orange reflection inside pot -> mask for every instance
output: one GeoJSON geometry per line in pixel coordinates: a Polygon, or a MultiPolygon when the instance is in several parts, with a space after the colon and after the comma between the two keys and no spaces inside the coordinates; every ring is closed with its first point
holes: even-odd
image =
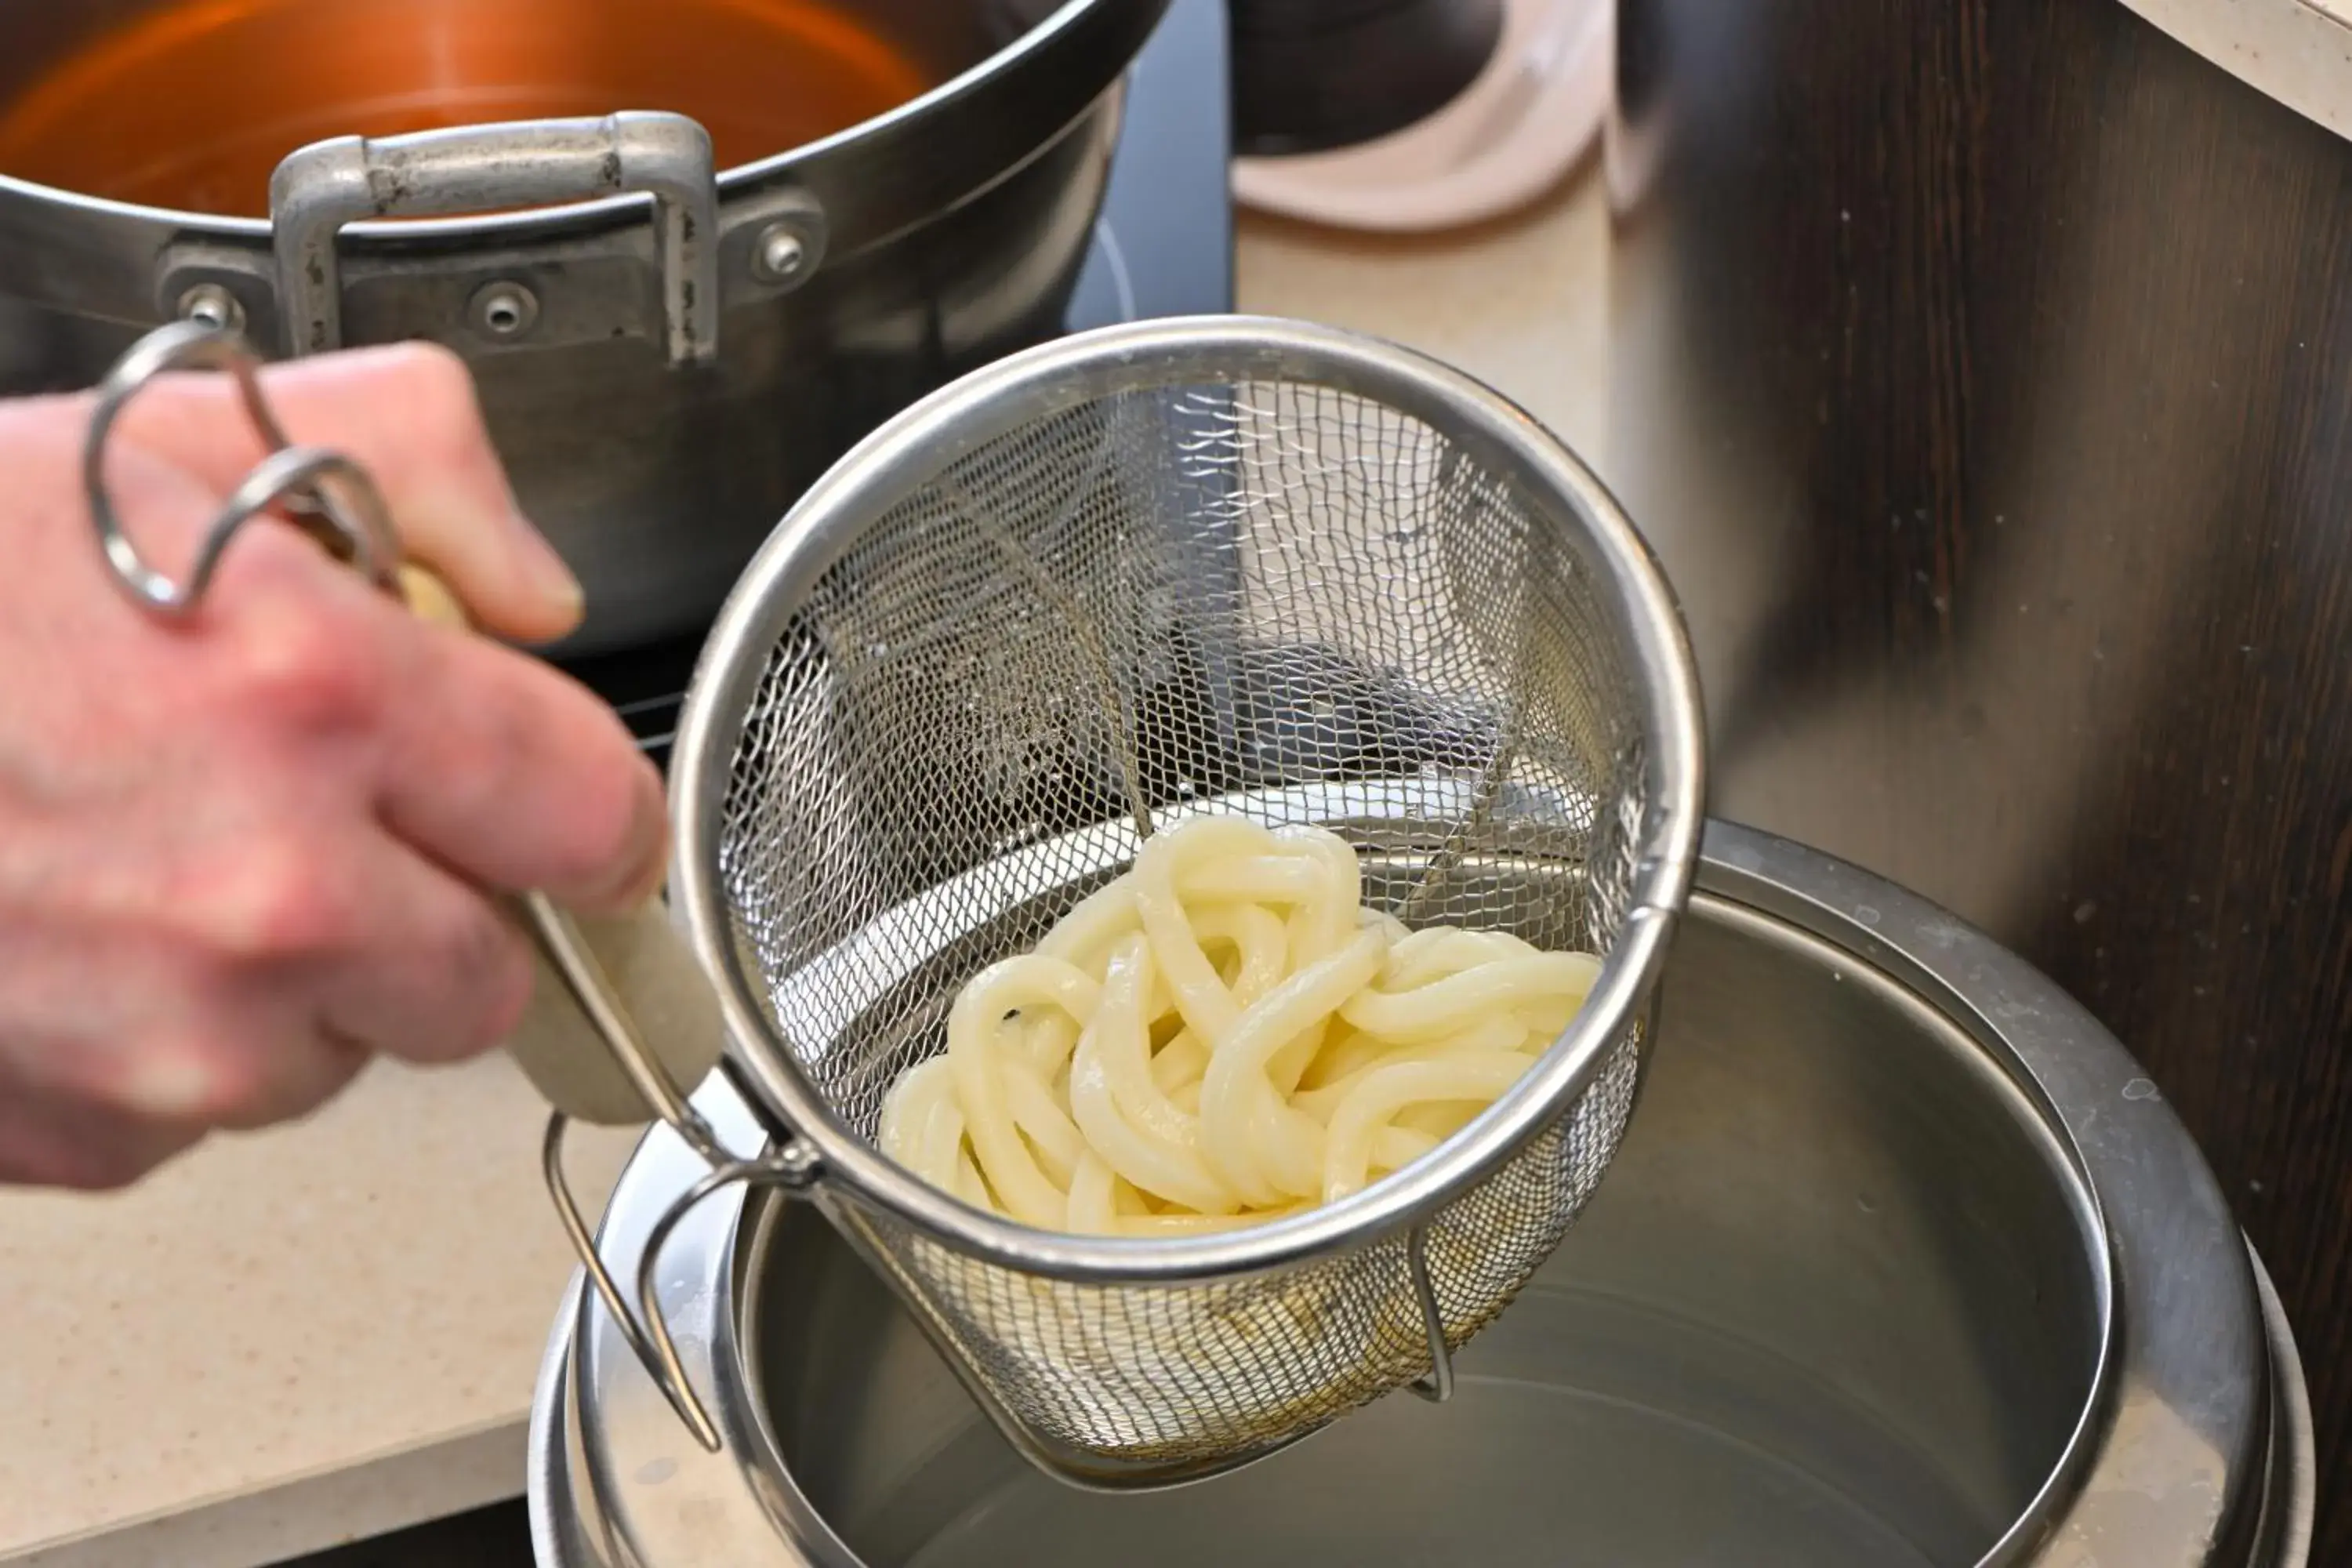
{"type": "Polygon", "coordinates": [[[0,109],[0,173],[89,195],[203,214],[265,216],[269,176],[283,155],[310,142],[343,134],[382,135],[490,121],[662,109],[689,114],[709,129],[722,169],[839,132],[919,95],[938,79],[903,49],[847,14],[807,0],[200,0],[152,12],[91,42],[0,109]]]}

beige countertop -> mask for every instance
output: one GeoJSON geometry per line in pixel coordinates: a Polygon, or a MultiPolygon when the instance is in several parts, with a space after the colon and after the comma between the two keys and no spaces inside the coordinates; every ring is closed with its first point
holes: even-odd
{"type": "MultiPolygon", "coordinates": [[[[11,1568],[247,1568],[517,1494],[533,1377],[571,1260],[537,1178],[541,1109],[503,1057],[437,1073],[379,1066],[318,1117],[295,1127],[215,1141],[126,1193],[100,1197],[0,1191],[0,1564],[11,1568]]],[[[1583,450],[1605,439],[1606,216],[1589,180],[1516,220],[1444,238],[1377,241],[1244,218],[1238,245],[1240,308],[1356,327],[1425,350],[1496,385],[1583,450]]],[[[599,1198],[631,1140],[601,1133],[580,1139],[574,1164],[586,1200],[599,1198]]]]}

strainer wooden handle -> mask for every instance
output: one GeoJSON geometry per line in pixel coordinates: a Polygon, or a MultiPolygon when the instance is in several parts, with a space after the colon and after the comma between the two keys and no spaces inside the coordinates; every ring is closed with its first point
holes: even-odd
{"type": "MultiPolygon", "coordinates": [[[[681,1098],[705,1078],[723,1055],[724,1027],[711,984],[658,900],[626,916],[567,918],[633,1026],[637,1039],[681,1098]]],[[[536,970],[533,1000],[507,1049],[551,1106],[575,1121],[618,1127],[669,1119],[670,1109],[652,1102],[604,1040],[602,1029],[543,941],[533,940],[536,970]]]]}
{"type": "MultiPolygon", "coordinates": [[[[631,913],[601,917],[565,910],[538,892],[511,898],[510,905],[531,937],[536,968],[532,1001],[507,1049],[554,1110],[542,1147],[542,1175],[582,1267],[647,1373],[704,1449],[717,1453],[723,1444],[718,1427],[688,1381],[655,1296],[651,1268],[659,1257],[659,1239],[649,1241],[638,1272],[639,1317],[633,1319],[617,1281],[608,1270],[562,1173],[562,1135],[568,1120],[614,1126],[662,1121],[715,1167],[710,1182],[742,1174],[685,1096],[719,1064],[726,1032],[715,989],[683,936],[668,920],[659,893],[631,913]]],[[[441,578],[404,563],[392,575],[391,584],[414,613],[446,626],[468,624],[462,604],[441,578]]]]}
{"type": "MultiPolygon", "coordinates": [[[[584,915],[526,897],[514,900],[516,914],[532,936],[536,972],[532,1001],[508,1049],[551,1106],[577,1121],[604,1125],[631,1125],[666,1117],[671,1107],[650,1099],[610,1033],[617,1026],[666,1078],[672,1096],[688,1092],[709,1072],[722,1055],[724,1026],[713,988],[682,933],[672,924],[658,893],[636,910],[622,915],[584,915]]],[[[466,611],[446,582],[422,568],[404,563],[395,575],[401,597],[420,616],[442,625],[467,626],[466,611]]]]}

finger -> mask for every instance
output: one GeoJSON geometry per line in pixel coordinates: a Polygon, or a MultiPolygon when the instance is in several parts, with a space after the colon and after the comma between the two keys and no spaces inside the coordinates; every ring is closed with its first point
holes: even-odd
{"type": "Polygon", "coordinates": [[[326,1035],[410,1061],[437,1064],[467,1058],[496,1047],[511,1036],[530,994],[532,973],[527,942],[480,893],[388,836],[379,836],[361,869],[373,901],[368,920],[348,958],[321,975],[320,1016],[326,1035]]]}
{"type": "MultiPolygon", "coordinates": [[[[289,530],[263,528],[228,554],[209,600],[206,619],[228,638],[217,665],[238,719],[253,724],[259,743],[304,731],[340,755],[363,736],[368,776],[359,784],[368,806],[394,835],[473,883],[508,890],[541,889],[588,911],[633,907],[660,883],[667,823],[659,778],[614,713],[581,686],[542,663],[463,631],[426,624],[329,562],[289,530]]],[[[121,452],[121,495],[152,538],[174,538],[204,511],[197,482],[148,449],[121,452]]],[[[169,636],[172,628],[153,623],[136,635],[169,636]]]]}
{"type": "Polygon", "coordinates": [[[156,1034],[132,1048],[128,1064],[102,1091],[83,1089],[89,1102],[105,1103],[143,1125],[164,1129],[259,1129],[310,1114],[344,1088],[365,1067],[369,1054],[363,1046],[325,1028],[296,1005],[303,988],[289,985],[254,992],[235,1012],[247,1021],[199,1035],[156,1034]]]}
{"type": "Polygon", "coordinates": [[[463,632],[420,625],[402,647],[408,661],[394,678],[407,700],[389,703],[377,783],[380,813],[394,833],[475,883],[509,890],[537,889],[585,912],[619,911],[638,905],[659,885],[667,845],[667,812],[660,778],[613,710],[585,689],[542,663],[463,632]]]}
{"type": "MultiPolygon", "coordinates": [[[[128,984],[176,995],[180,1001],[170,1021],[134,1016],[98,1034],[85,1028],[13,1048],[14,1064],[0,1064],[0,1100],[39,1101],[105,1131],[105,1141],[170,1152],[210,1128],[257,1128],[307,1114],[340,1090],[364,1065],[368,1053],[355,1042],[320,1029],[311,998],[318,987],[291,974],[248,973],[239,984],[165,983],[152,967],[142,974],[134,956],[128,984]]],[[[133,1014],[152,1013],[134,1003],[133,1014]]]]}
{"type": "Polygon", "coordinates": [[[193,1125],[153,1121],[68,1095],[44,1093],[0,1074],[0,1183],[46,1185],[95,1191],[123,1187],[201,1139],[204,1129],[193,1125]]]}
{"type": "Polygon", "coordinates": [[[213,1124],[228,1131],[253,1131],[307,1117],[334,1097],[362,1071],[372,1058],[367,1047],[321,1027],[269,1053],[266,1072],[254,1079],[242,1098],[222,1106],[208,1119],[213,1124]]]}
{"type": "MultiPolygon", "coordinates": [[[[523,517],[488,433],[469,372],[457,355],[432,344],[405,343],[323,355],[268,367],[261,374],[267,399],[292,442],[332,447],[360,462],[382,490],[406,552],[446,579],[475,619],[496,635],[525,642],[552,641],[576,626],[583,608],[579,584],[538,531],[523,517]]],[[[228,377],[190,375],[162,378],[128,408],[120,429],[124,438],[165,455],[226,495],[264,454],[228,377]]]]}

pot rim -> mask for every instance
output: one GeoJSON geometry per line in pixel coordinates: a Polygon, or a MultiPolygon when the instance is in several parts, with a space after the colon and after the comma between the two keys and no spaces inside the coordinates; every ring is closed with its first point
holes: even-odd
{"type": "Polygon", "coordinates": [[[2034,1497],[1977,1567],[2032,1563],[2068,1541],[2114,1552],[2138,1568],[2206,1568],[2199,1544],[2250,1541],[2271,1440],[2266,1342],[2251,1255],[2202,1154],[2137,1062],[2083,1005],[2030,963],[1931,901],[1830,855],[1761,831],[1710,820],[1699,886],[1706,895],[1782,922],[1850,954],[1974,1039],[2033,1105],[2074,1166],[2100,1242],[2095,1265],[2102,1321],[2097,1367],[2075,1429],[2034,1497]],[[2179,1445],[2174,1386],[2184,1366],[2208,1373],[2190,1401],[2202,1443],[2179,1445]],[[2179,1258],[2215,1258],[2211,1268],[2184,1274],[2179,1258]],[[2158,1493],[2182,1500],[2175,1511],[2149,1507],[2158,1493]],[[2152,1519],[2168,1530],[2166,1541],[2146,1541],[2152,1519]]]}
{"type": "MultiPolygon", "coordinates": [[[[758,191],[805,170],[812,163],[887,139],[913,122],[969,98],[1058,45],[1085,21],[1105,10],[1129,5],[1156,16],[1164,0],[1064,0],[1052,13],[1010,42],[947,80],[887,110],[828,135],[716,173],[719,201],[758,191]]],[[[358,221],[343,226],[342,235],[364,241],[395,237],[403,240],[491,239],[519,244],[626,219],[632,221],[646,199],[640,193],[625,193],[525,211],[447,217],[358,221]]],[[[0,173],[0,197],[35,200],[96,218],[169,226],[186,239],[268,244],[274,229],[274,218],[207,215],[102,197],[0,173]]]]}
{"type": "MultiPolygon", "coordinates": [[[[2069,1544],[2138,1568],[2202,1568],[2221,1562],[2297,1568],[2308,1561],[2313,1471],[2310,1409],[2291,1329],[2200,1152],[2137,1062],[2084,1008],[2031,965],[1926,900],[1829,856],[1748,827],[1709,820],[1694,900],[1777,921],[1851,954],[1976,1039],[2035,1108],[2071,1161],[2102,1242],[2088,1260],[2100,1278],[2103,1350],[2077,1427],[2038,1493],[1979,1568],[2045,1561],[2069,1544]]],[[[697,1449],[575,1275],[551,1336],[534,1403],[529,1470],[534,1542],[542,1568],[609,1568],[594,1541],[621,1541],[658,1568],[664,1521],[696,1511],[698,1528],[732,1530],[750,1560],[805,1568],[859,1568],[783,1469],[751,1399],[738,1322],[744,1294],[739,1268],[754,1237],[740,1222],[761,1210],[736,1191],[710,1200],[674,1237],[664,1297],[682,1352],[700,1384],[714,1388],[729,1451],[714,1457],[697,1449]]],[[[671,1132],[656,1128],[640,1143],[616,1185],[599,1239],[610,1263],[632,1268],[650,1219],[704,1169],[671,1132]]],[[[756,1147],[759,1123],[732,1089],[717,1079],[697,1098],[730,1146],[756,1147]]]]}

